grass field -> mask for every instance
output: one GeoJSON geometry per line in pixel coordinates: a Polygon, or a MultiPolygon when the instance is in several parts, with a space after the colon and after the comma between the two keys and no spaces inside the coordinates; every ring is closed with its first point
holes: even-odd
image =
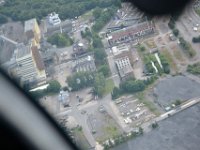
{"type": "Polygon", "coordinates": [[[93,15],[93,9],[89,11],[82,15],[82,18],[86,20],[92,17],[93,15]]]}
{"type": "Polygon", "coordinates": [[[167,60],[169,64],[171,69],[175,72],[178,72],[178,69],[176,64],[174,60],[172,55],[170,53],[166,48],[162,48],[161,51],[161,52],[165,57],[167,60]]]}
{"type": "Polygon", "coordinates": [[[172,47],[173,55],[174,53],[175,58],[181,62],[184,62],[185,60],[181,52],[178,48],[179,47],[174,47],[176,46],[172,47]]]}
{"type": "Polygon", "coordinates": [[[107,79],[106,82],[105,88],[104,95],[106,95],[112,92],[112,91],[114,87],[114,83],[112,79],[107,79]]]}

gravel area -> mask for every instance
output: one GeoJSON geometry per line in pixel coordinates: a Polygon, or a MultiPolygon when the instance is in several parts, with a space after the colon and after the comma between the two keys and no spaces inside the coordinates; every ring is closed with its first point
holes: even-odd
{"type": "Polygon", "coordinates": [[[113,150],[134,150],[132,149],[139,150],[199,150],[200,146],[200,104],[198,104],[181,112],[159,123],[159,127],[148,133],[145,133],[144,135],[113,148],[113,150]]]}
{"type": "Polygon", "coordinates": [[[166,106],[171,104],[178,99],[183,101],[186,100],[200,96],[200,84],[184,76],[177,76],[173,77],[169,77],[159,82],[155,88],[154,91],[157,97],[157,100],[161,105],[166,106]]]}

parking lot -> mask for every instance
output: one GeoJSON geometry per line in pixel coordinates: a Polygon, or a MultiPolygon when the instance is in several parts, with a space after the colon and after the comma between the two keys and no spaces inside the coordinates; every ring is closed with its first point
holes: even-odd
{"type": "Polygon", "coordinates": [[[159,123],[159,127],[151,132],[144,134],[144,135],[120,145],[117,147],[112,149],[115,150],[130,150],[134,149],[139,150],[172,150],[170,149],[177,150],[199,150],[200,144],[200,114],[199,116],[200,110],[200,104],[199,104],[187,109],[180,113],[159,123]]]}
{"type": "Polygon", "coordinates": [[[118,102],[117,106],[120,112],[121,116],[123,116],[124,120],[124,122],[132,127],[139,127],[142,123],[146,122],[155,117],[155,115],[150,112],[146,106],[145,108],[145,104],[141,103],[138,99],[135,99],[131,97],[122,100],[118,102]]]}

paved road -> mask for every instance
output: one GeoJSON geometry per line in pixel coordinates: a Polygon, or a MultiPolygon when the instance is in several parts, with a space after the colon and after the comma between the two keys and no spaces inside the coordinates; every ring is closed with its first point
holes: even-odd
{"type": "MultiPolygon", "coordinates": [[[[96,105],[97,105],[97,102],[95,101],[93,101],[85,105],[81,106],[82,105],[78,106],[77,105],[77,104],[74,105],[67,110],[63,112],[61,112],[57,114],[56,113],[56,117],[61,116],[67,116],[65,115],[73,116],[76,120],[78,124],[82,126],[83,132],[86,137],[88,141],[91,146],[91,147],[95,147],[96,143],[96,142],[88,126],[88,120],[87,122],[88,117],[87,115],[81,114],[81,110],[85,109],[87,110],[96,105]]],[[[75,102],[75,99],[74,100],[75,102]]]]}
{"type": "Polygon", "coordinates": [[[110,94],[97,101],[91,101],[86,104],[77,106],[77,102],[74,100],[71,105],[73,106],[67,109],[69,110],[67,110],[59,113],[55,115],[58,116],[64,116],[68,115],[73,116],[82,127],[83,129],[84,134],[86,137],[91,146],[94,147],[96,144],[96,142],[91,132],[91,130],[88,125],[88,115],[97,110],[100,105],[103,105],[106,110],[108,113],[117,123],[123,130],[125,132],[130,132],[131,130],[131,128],[130,128],[124,123],[123,118],[119,117],[119,112],[115,105],[113,101],[111,101],[111,96],[110,94]],[[87,111],[86,114],[81,114],[82,109],[87,111]]]}
{"type": "Polygon", "coordinates": [[[111,78],[113,79],[115,86],[117,86],[118,87],[120,83],[120,77],[119,77],[115,62],[114,61],[114,57],[112,53],[110,53],[110,49],[107,49],[105,50],[108,56],[107,58],[111,73],[112,73],[111,78]]]}

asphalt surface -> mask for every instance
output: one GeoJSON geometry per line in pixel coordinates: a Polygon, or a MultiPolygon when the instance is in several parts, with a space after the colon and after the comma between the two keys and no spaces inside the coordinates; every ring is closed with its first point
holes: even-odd
{"type": "Polygon", "coordinates": [[[170,105],[178,99],[181,100],[186,100],[200,96],[200,84],[186,77],[182,76],[176,76],[174,77],[170,77],[159,82],[155,88],[154,91],[157,96],[157,99],[160,104],[164,106],[170,105]]]}
{"type": "Polygon", "coordinates": [[[167,119],[160,122],[158,128],[137,138],[120,145],[112,149],[115,150],[131,150],[135,149],[138,150],[169,150],[173,149],[174,150],[199,150],[200,144],[200,114],[199,116],[200,110],[200,104],[198,104],[194,106],[187,109],[182,112],[175,115],[167,119]]]}

